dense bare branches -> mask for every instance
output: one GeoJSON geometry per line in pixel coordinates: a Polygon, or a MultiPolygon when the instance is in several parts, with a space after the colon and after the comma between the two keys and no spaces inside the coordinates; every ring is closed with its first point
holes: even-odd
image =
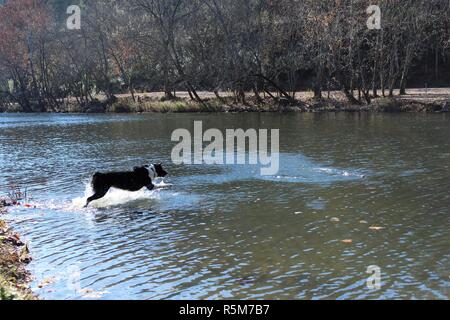
{"type": "Polygon", "coordinates": [[[82,11],[82,26],[80,30],[67,30],[65,25],[67,1],[21,0],[10,0],[0,7],[0,103],[19,104],[25,111],[40,110],[58,111],[67,99],[76,100],[80,106],[87,108],[97,101],[99,93],[111,100],[115,94],[129,92],[134,100],[136,91],[165,91],[165,99],[174,99],[177,90],[187,91],[193,100],[203,101],[196,91],[203,90],[215,92],[218,98],[220,90],[234,91],[236,102],[246,104],[246,92],[252,91],[257,100],[262,100],[262,95],[295,101],[297,90],[313,90],[315,98],[322,98],[324,90],[342,90],[352,103],[370,104],[374,96],[393,94],[395,87],[404,95],[409,84],[423,85],[434,80],[444,82],[450,80],[442,70],[448,70],[450,63],[449,2],[444,0],[375,0],[371,3],[381,8],[381,29],[370,30],[367,25],[367,1],[355,0],[316,1],[312,0],[113,0],[79,1],[82,11]]]}

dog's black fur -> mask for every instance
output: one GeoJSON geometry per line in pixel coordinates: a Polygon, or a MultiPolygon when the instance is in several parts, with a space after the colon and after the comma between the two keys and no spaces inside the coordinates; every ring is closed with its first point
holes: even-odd
{"type": "Polygon", "coordinates": [[[151,175],[155,178],[160,177],[165,177],[168,173],[163,168],[162,164],[156,164],[152,166],[135,167],[132,172],[125,172],[95,173],[92,180],[92,186],[95,194],[87,199],[86,207],[93,201],[103,198],[112,187],[123,190],[135,192],[140,190],[145,187],[150,190],[153,190],[155,186],[152,182],[151,175]]]}

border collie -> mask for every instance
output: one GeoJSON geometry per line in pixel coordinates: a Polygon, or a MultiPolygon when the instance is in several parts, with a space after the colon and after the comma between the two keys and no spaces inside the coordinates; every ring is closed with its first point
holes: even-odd
{"type": "Polygon", "coordinates": [[[155,164],[153,165],[148,165],[141,167],[135,167],[132,172],[125,172],[95,173],[92,180],[92,186],[95,194],[87,199],[86,208],[93,201],[103,198],[112,187],[123,190],[134,192],[138,191],[145,187],[149,190],[153,190],[155,187],[151,180],[161,177],[162,178],[168,174],[163,168],[162,164],[155,164]]]}

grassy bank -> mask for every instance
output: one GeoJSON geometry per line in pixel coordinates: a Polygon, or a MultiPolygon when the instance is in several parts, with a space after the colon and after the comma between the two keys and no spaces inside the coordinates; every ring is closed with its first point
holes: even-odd
{"type": "MultiPolygon", "coordinates": [[[[393,113],[398,112],[437,113],[450,112],[450,88],[441,89],[418,89],[412,90],[406,95],[397,94],[392,97],[380,97],[372,98],[371,104],[351,104],[342,92],[336,91],[330,92],[320,99],[313,99],[311,92],[297,92],[294,99],[278,98],[275,93],[270,96],[262,96],[257,99],[254,95],[248,93],[244,102],[237,103],[234,96],[228,92],[220,92],[220,98],[209,92],[199,92],[202,101],[193,101],[186,92],[177,92],[177,97],[171,100],[166,100],[161,92],[135,94],[135,100],[128,94],[117,94],[115,100],[106,100],[103,96],[98,96],[96,101],[84,107],[79,106],[74,99],[65,101],[58,110],[52,112],[71,113],[226,113],[249,112],[388,112],[393,113]]],[[[16,105],[0,106],[0,112],[21,112],[20,107],[16,105]]]]}
{"type": "Polygon", "coordinates": [[[284,100],[278,101],[267,99],[256,101],[252,98],[248,98],[245,104],[242,103],[238,104],[234,102],[232,98],[210,99],[206,99],[201,102],[194,101],[183,98],[169,101],[161,101],[150,99],[141,99],[134,101],[129,97],[121,97],[114,103],[106,108],[104,112],[117,113],[192,113],[210,112],[223,113],[254,112],[385,112],[394,113],[399,112],[433,113],[450,112],[450,100],[445,102],[430,100],[413,100],[397,98],[380,98],[376,99],[369,105],[354,105],[338,99],[332,98],[301,100],[290,102],[284,100]]]}
{"type": "Polygon", "coordinates": [[[25,266],[30,262],[30,259],[27,246],[21,242],[19,235],[13,232],[9,227],[1,218],[1,214],[5,213],[7,209],[0,206],[0,300],[34,300],[36,298],[31,291],[28,286],[30,279],[30,275],[25,266]]]}

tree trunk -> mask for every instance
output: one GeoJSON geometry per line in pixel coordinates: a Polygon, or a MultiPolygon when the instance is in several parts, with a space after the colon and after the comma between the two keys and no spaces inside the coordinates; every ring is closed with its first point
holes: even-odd
{"type": "Polygon", "coordinates": [[[219,99],[219,100],[221,103],[225,103],[225,101],[220,95],[217,89],[216,89],[213,91],[217,99],[219,99]]]}
{"type": "MultiPolygon", "coordinates": [[[[375,55],[374,60],[374,65],[372,77],[372,88],[373,96],[375,99],[378,95],[377,88],[377,81],[378,59],[378,55],[375,55]]],[[[379,46],[380,41],[379,40],[379,35],[377,35],[376,46],[377,49],[379,46]]]]}
{"type": "Polygon", "coordinates": [[[129,80],[129,84],[128,85],[130,94],[131,94],[133,102],[136,102],[135,92],[134,89],[133,84],[131,80],[129,80]]]}
{"type": "Polygon", "coordinates": [[[165,60],[163,70],[164,68],[164,87],[165,99],[168,100],[173,100],[174,98],[172,91],[170,87],[169,78],[169,74],[167,62],[165,60]]]}
{"type": "Polygon", "coordinates": [[[400,93],[398,94],[402,95],[406,95],[406,91],[405,82],[402,82],[400,88],[400,93]]]}
{"type": "Polygon", "coordinates": [[[394,91],[393,87],[390,87],[389,90],[389,97],[393,97],[394,96],[393,89],[394,91]]]}
{"type": "Polygon", "coordinates": [[[189,87],[186,85],[186,89],[189,95],[191,100],[195,101],[195,98],[192,93],[189,87]]]}
{"type": "Polygon", "coordinates": [[[259,92],[257,84],[255,83],[253,87],[254,92],[257,103],[260,104],[264,101],[263,100],[260,95],[259,92]]]}
{"type": "MultiPolygon", "coordinates": [[[[291,101],[293,101],[293,98],[285,91],[275,83],[275,82],[261,74],[256,74],[251,76],[258,77],[259,77],[264,80],[270,84],[277,90],[279,94],[283,95],[283,96],[291,101]]],[[[269,95],[274,98],[272,94],[269,95]]],[[[268,92],[270,91],[266,90],[267,93],[270,93],[268,92]]]]}
{"type": "Polygon", "coordinates": [[[314,99],[321,99],[322,97],[322,91],[321,87],[316,85],[316,87],[315,85],[313,89],[314,95],[314,99]]]}
{"type": "Polygon", "coordinates": [[[435,51],[435,77],[437,81],[439,78],[439,50],[438,46],[436,46],[435,51]]]}
{"type": "Polygon", "coordinates": [[[267,93],[273,100],[277,100],[277,99],[269,90],[265,89],[265,93],[267,93]]]}
{"type": "Polygon", "coordinates": [[[313,87],[314,95],[314,99],[322,99],[322,95],[324,74],[324,67],[323,65],[319,65],[318,70],[316,70],[316,78],[314,82],[314,89],[313,87]]]}
{"type": "Polygon", "coordinates": [[[237,91],[236,92],[236,99],[238,103],[242,103],[244,105],[248,104],[246,103],[246,99],[244,90],[240,89],[237,91]]]}
{"type": "Polygon", "coordinates": [[[348,88],[343,88],[343,90],[342,90],[348,100],[351,104],[357,105],[361,105],[360,101],[359,101],[349,92],[348,88]]]}
{"type": "Polygon", "coordinates": [[[408,45],[406,52],[406,55],[402,72],[400,83],[400,95],[406,95],[406,88],[407,76],[409,71],[409,67],[412,59],[412,47],[408,45]]]}

